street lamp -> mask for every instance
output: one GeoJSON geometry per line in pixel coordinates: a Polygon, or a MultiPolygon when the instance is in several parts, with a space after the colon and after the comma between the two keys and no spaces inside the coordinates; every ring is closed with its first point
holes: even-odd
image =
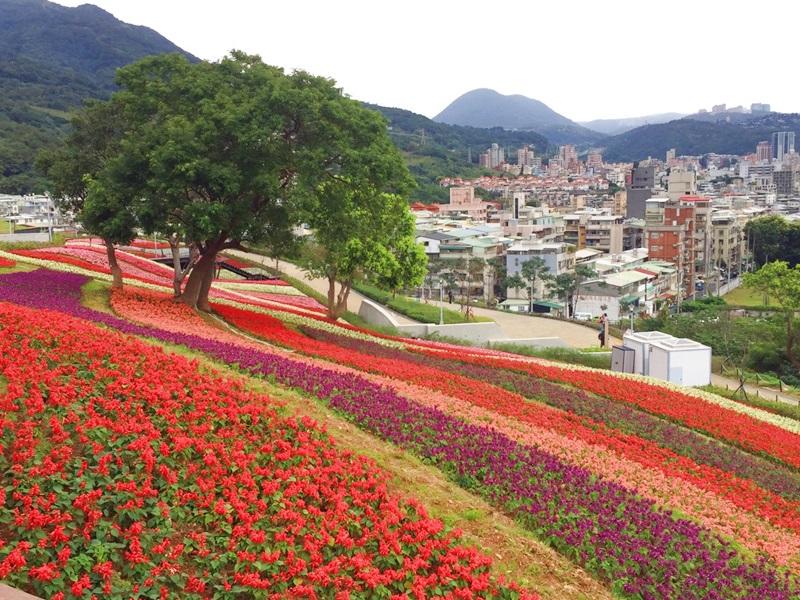
{"type": "Polygon", "coordinates": [[[443,288],[444,280],[440,279],[439,284],[440,282],[440,315],[439,324],[441,327],[444,323],[443,322],[443,288]]]}

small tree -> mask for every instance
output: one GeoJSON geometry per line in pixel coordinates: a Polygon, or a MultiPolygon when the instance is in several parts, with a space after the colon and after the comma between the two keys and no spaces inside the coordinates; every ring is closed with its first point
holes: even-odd
{"type": "Polygon", "coordinates": [[[506,257],[503,255],[494,257],[486,261],[488,271],[491,277],[491,287],[493,296],[503,296],[504,292],[504,288],[506,288],[505,281],[507,277],[506,257]]]}
{"type": "Polygon", "coordinates": [[[86,232],[100,237],[105,244],[109,266],[113,278],[112,287],[121,288],[123,284],[122,273],[117,261],[114,244],[129,243],[135,235],[135,220],[128,204],[105,173],[111,161],[118,153],[125,125],[121,107],[113,102],[92,101],[71,117],[72,129],[62,145],[54,150],[42,152],[36,162],[51,182],[50,190],[60,209],[72,214],[81,224],[86,232]]]}
{"type": "Polygon", "coordinates": [[[475,285],[484,283],[484,277],[486,266],[486,262],[483,258],[469,257],[466,261],[463,273],[466,284],[466,290],[465,303],[462,308],[465,316],[468,321],[472,316],[472,307],[471,303],[472,295],[472,290],[475,285]]]}
{"type": "Polygon", "coordinates": [[[570,309],[571,313],[570,316],[574,315],[576,308],[577,301],[580,295],[580,286],[586,281],[596,277],[597,275],[596,271],[589,265],[578,265],[575,267],[574,278],[574,290],[571,298],[572,302],[570,309]]]}
{"type": "Polygon", "coordinates": [[[426,262],[424,249],[414,241],[414,221],[404,198],[391,194],[370,195],[368,190],[337,184],[330,187],[326,202],[316,205],[317,210],[308,216],[308,223],[314,231],[313,239],[301,261],[302,267],[312,275],[328,279],[327,307],[330,318],[337,318],[345,311],[350,290],[355,278],[369,276],[380,284],[396,289],[401,287],[418,285],[424,277],[426,262]]]}
{"type": "Polygon", "coordinates": [[[564,306],[567,313],[565,316],[570,317],[572,314],[572,298],[577,288],[577,281],[574,273],[562,273],[547,281],[548,288],[552,296],[564,302],[564,306]]]}
{"type": "Polygon", "coordinates": [[[786,355],[795,368],[800,368],[800,362],[795,355],[794,348],[795,342],[794,321],[795,312],[800,309],[800,263],[791,269],[785,261],[775,261],[766,264],[754,273],[745,273],[744,278],[744,285],[767,295],[777,303],[784,310],[786,330],[786,355]]]}
{"type": "Polygon", "coordinates": [[[549,272],[549,268],[545,262],[541,257],[535,256],[522,263],[521,268],[521,277],[525,280],[528,285],[529,307],[529,312],[533,313],[533,305],[535,294],[535,282],[544,280],[549,272]]]}
{"type": "Polygon", "coordinates": [[[519,274],[515,274],[506,278],[505,283],[507,288],[515,290],[515,295],[519,296],[519,290],[526,287],[526,283],[524,279],[519,274]]]}

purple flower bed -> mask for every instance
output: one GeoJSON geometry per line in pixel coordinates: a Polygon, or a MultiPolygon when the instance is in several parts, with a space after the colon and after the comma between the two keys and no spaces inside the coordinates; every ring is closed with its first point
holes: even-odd
{"type": "Polygon", "coordinates": [[[88,280],[82,276],[41,270],[0,276],[0,300],[63,312],[127,332],[193,348],[228,363],[237,363],[242,367],[318,397],[366,429],[437,464],[456,481],[517,516],[538,537],[610,583],[617,593],[637,598],[764,598],[785,599],[796,597],[797,584],[789,574],[779,572],[766,559],[748,560],[727,542],[690,521],[678,519],[621,486],[601,480],[586,470],[562,462],[550,454],[522,445],[486,427],[472,425],[433,409],[418,405],[387,388],[372,383],[356,375],[348,375],[285,358],[187,334],[178,334],[141,326],[80,306],[80,287],[88,280]]]}
{"type": "Polygon", "coordinates": [[[517,371],[478,365],[413,353],[304,326],[302,330],[309,337],[375,356],[430,366],[503,387],[531,399],[604,423],[610,427],[646,439],[703,464],[715,467],[752,481],[762,487],[791,500],[800,500],[800,476],[786,466],[706,436],[687,428],[613,400],[590,394],[582,390],[545,381],[517,371]]]}

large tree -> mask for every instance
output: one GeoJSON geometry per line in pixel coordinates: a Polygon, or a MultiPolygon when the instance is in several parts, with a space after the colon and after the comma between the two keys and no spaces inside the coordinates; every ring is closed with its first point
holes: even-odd
{"type": "Polygon", "coordinates": [[[746,224],[745,232],[753,257],[754,264],[759,267],[771,261],[784,260],[791,266],[800,262],[800,250],[796,244],[800,239],[800,225],[786,220],[782,215],[771,215],[752,220],[746,224]]]}
{"type": "Polygon", "coordinates": [[[106,175],[105,171],[110,163],[117,155],[125,126],[119,103],[92,101],[71,117],[71,132],[59,147],[42,152],[37,160],[38,167],[44,172],[50,181],[50,192],[62,210],[72,214],[88,233],[99,236],[104,241],[109,265],[113,278],[112,287],[121,288],[123,283],[121,270],[116,259],[115,244],[129,243],[135,235],[135,220],[129,203],[125,201],[119,190],[106,175]]]}
{"type": "Polygon", "coordinates": [[[774,261],[764,265],[757,272],[744,274],[744,285],[767,295],[784,310],[786,330],[786,355],[795,368],[800,368],[800,359],[797,358],[794,350],[796,334],[794,328],[795,313],[800,309],[800,264],[791,267],[784,261],[774,261]]]}
{"type": "Polygon", "coordinates": [[[219,251],[239,247],[243,241],[256,244],[270,237],[276,224],[287,228],[298,171],[311,165],[299,164],[296,149],[303,141],[303,103],[307,100],[302,87],[303,75],[288,77],[280,69],[266,65],[258,58],[235,52],[219,62],[191,64],[180,55],[164,55],[146,58],[118,71],[117,80],[122,89],[113,98],[123,106],[129,126],[111,172],[120,187],[126,188],[146,231],[174,236],[195,247],[199,256],[179,299],[191,306],[209,310],[208,296],[219,251]]]}

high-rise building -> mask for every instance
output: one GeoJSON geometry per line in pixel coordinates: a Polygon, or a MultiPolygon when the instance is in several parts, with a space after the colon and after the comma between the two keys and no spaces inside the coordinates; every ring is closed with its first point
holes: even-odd
{"type": "Polygon", "coordinates": [[[652,197],[655,184],[655,166],[637,166],[632,169],[630,186],[626,188],[627,195],[626,204],[626,218],[645,218],[645,205],[647,200],[652,197]]]}
{"type": "Polygon", "coordinates": [[[668,165],[673,161],[675,160],[676,156],[676,150],[677,149],[673,148],[669,150],[668,150],[666,154],[666,161],[668,165]]]}
{"type": "Polygon", "coordinates": [[[711,112],[714,113],[724,113],[726,110],[726,104],[721,104],[712,106],[711,112]]]}
{"type": "Polygon", "coordinates": [[[797,193],[800,182],[800,172],[792,169],[785,169],[773,172],[773,185],[774,183],[777,195],[788,196],[797,193]]]}
{"type": "Polygon", "coordinates": [[[784,155],[795,152],[795,133],[790,131],[786,132],[776,132],[772,134],[772,157],[779,161],[783,160],[784,155]]]}
{"type": "Polygon", "coordinates": [[[586,164],[588,168],[594,169],[596,171],[602,168],[603,164],[603,158],[601,152],[597,151],[592,151],[588,153],[586,164]]]}
{"type": "Polygon", "coordinates": [[[769,141],[762,141],[757,144],[756,149],[756,160],[760,162],[763,161],[770,161],[772,157],[771,145],[769,141]]]}
{"type": "Polygon", "coordinates": [[[559,157],[561,160],[564,168],[571,172],[577,169],[578,162],[577,151],[574,145],[564,145],[559,147],[559,157]]]}
{"type": "Polygon", "coordinates": [[[535,155],[533,147],[529,146],[525,146],[518,149],[517,152],[517,164],[520,166],[525,167],[523,166],[531,167],[535,166],[535,155]]]}
{"type": "Polygon", "coordinates": [[[751,113],[767,113],[771,112],[771,108],[770,104],[766,103],[751,103],[751,113]]]}

